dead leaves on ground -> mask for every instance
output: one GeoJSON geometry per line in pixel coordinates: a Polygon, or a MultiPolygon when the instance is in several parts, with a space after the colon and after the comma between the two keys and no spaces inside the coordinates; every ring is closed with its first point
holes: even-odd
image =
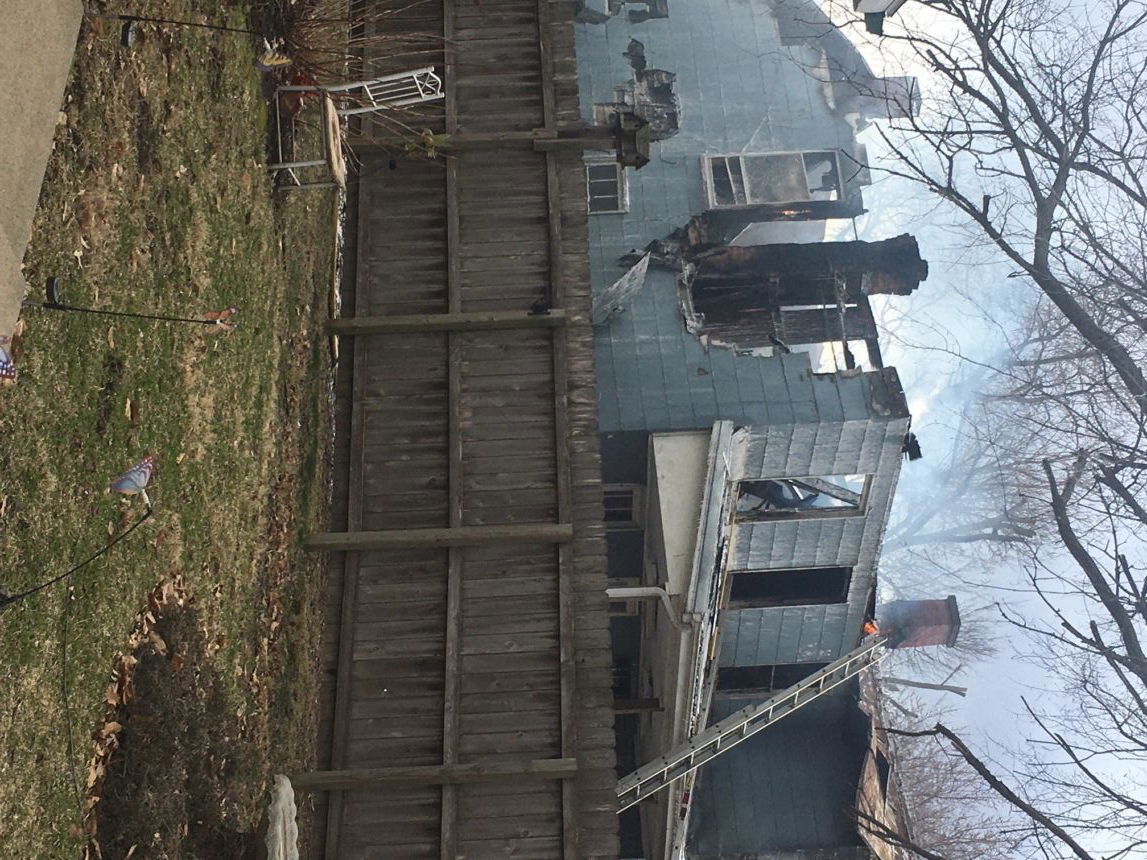
{"type": "Polygon", "coordinates": [[[168,657],[174,671],[182,671],[184,659],[179,653],[169,654],[167,644],[155,629],[156,621],[166,613],[188,606],[194,601],[181,574],[177,574],[160,582],[148,595],[146,607],[138,613],[129,638],[127,649],[116,658],[111,679],[105,695],[105,715],[103,721],[92,734],[95,749],[88,770],[83,807],[83,815],[86,843],[84,860],[95,860],[103,856],[97,840],[96,814],[105,778],[119,744],[119,735],[125,726],[118,719],[135,698],[133,675],[138,660],[134,653],[147,643],[158,653],[168,657]]]}

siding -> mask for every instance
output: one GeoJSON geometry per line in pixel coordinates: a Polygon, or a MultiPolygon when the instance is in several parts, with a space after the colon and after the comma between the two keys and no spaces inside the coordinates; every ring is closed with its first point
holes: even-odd
{"type": "Polygon", "coordinates": [[[721,615],[721,645],[719,666],[753,666],[792,663],[827,662],[836,659],[846,650],[843,646],[851,608],[847,603],[811,606],[794,606],[724,611],[721,615]]]}
{"type": "MultiPolygon", "coordinates": [[[[735,751],[702,767],[693,792],[693,806],[687,856],[693,860],[732,856],[767,857],[793,855],[767,853],[803,849],[825,853],[805,855],[818,858],[849,857],[848,851],[861,845],[850,811],[854,806],[857,783],[865,751],[864,721],[855,701],[855,683],[845,690],[824,696],[804,708],[800,713],[741,743],[735,751]],[[844,849],[840,856],[829,852],[844,849]]],[[[715,700],[710,721],[715,721],[750,703],[748,699],[719,698],[715,700]]]]}
{"type": "Polygon", "coordinates": [[[863,376],[813,375],[807,354],[766,357],[737,354],[724,348],[705,348],[699,339],[685,330],[673,274],[663,271],[651,271],[642,290],[633,298],[627,311],[611,318],[605,327],[595,327],[595,352],[598,384],[599,424],[602,433],[639,430],[651,432],[709,428],[716,420],[730,420],[739,426],[834,422],[868,417],[868,384],[863,376]]]}
{"type": "MultiPolygon", "coordinates": [[[[706,208],[700,160],[704,154],[853,147],[853,129],[830,109],[821,84],[808,73],[815,61],[806,47],[781,45],[776,16],[782,4],[752,0],[711,0],[673,4],[668,18],[633,24],[623,13],[600,25],[577,26],[578,69],[583,117],[592,120],[593,104],[613,101],[613,88],[632,80],[633,71],[624,53],[631,38],[642,41],[649,66],[676,73],[676,90],[680,103],[680,132],[652,145],[651,162],[639,170],[628,170],[629,212],[589,216],[590,262],[595,292],[606,288],[626,271],[617,258],[669,233],[706,208]]],[[[630,307],[596,330],[601,430],[705,428],[719,418],[755,423],[817,420],[836,406],[816,400],[813,390],[789,392],[807,371],[807,358],[799,354],[776,360],[734,356],[724,349],[706,350],[683,329],[673,274],[652,269],[630,307]]],[[[831,40],[841,67],[853,67],[855,53],[845,40],[831,40]]]]}
{"type": "MultiPolygon", "coordinates": [[[[875,415],[869,419],[807,425],[759,426],[742,431],[741,478],[852,474],[872,474],[865,516],[798,519],[774,522],[741,523],[734,527],[729,567],[732,571],[845,566],[853,569],[846,603],[839,604],[722,610],[719,666],[741,666],[833,660],[850,650],[859,639],[870,594],[875,585],[876,566],[902,458],[902,443],[908,428],[908,417],[875,415]]],[[[879,403],[871,408],[874,413],[883,408],[879,403]]]]}

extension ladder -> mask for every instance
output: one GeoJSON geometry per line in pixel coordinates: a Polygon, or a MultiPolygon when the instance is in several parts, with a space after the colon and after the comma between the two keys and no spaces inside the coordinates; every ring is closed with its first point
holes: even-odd
{"type": "Polygon", "coordinates": [[[885,638],[878,638],[861,646],[795,685],[762,702],[745,707],[699,733],[682,745],[620,779],[617,785],[620,812],[652,795],[722,754],[731,748],[853,677],[866,668],[875,664],[885,656],[885,638]]]}

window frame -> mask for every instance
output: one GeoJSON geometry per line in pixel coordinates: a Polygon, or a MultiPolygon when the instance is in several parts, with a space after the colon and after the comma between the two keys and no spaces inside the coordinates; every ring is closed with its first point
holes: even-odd
{"type": "Polygon", "coordinates": [[[814,480],[826,482],[836,475],[804,475],[764,476],[757,478],[744,478],[735,482],[736,486],[733,502],[735,523],[780,522],[805,519],[859,517],[867,515],[874,475],[856,472],[864,477],[859,500],[855,507],[840,506],[817,508],[777,508],[751,512],[739,510],[739,504],[742,494],[742,485],[769,482],[798,482],[814,480]]]}
{"type": "Polygon", "coordinates": [[[603,519],[607,531],[619,532],[624,531],[642,531],[645,527],[645,504],[644,487],[638,484],[628,483],[602,483],[603,519]],[[609,493],[619,494],[627,493],[630,497],[629,514],[629,519],[609,520],[607,516],[608,508],[606,500],[609,493]]]}
{"type": "Polygon", "coordinates": [[[847,565],[798,568],[773,568],[761,569],[753,568],[730,570],[727,574],[728,588],[724,606],[731,610],[780,608],[794,606],[838,605],[847,603],[853,582],[854,567],[847,565]],[[758,583],[773,577],[793,583],[800,577],[799,585],[807,585],[803,578],[823,577],[825,584],[839,586],[831,591],[824,590],[819,594],[810,596],[808,589],[798,595],[774,594],[770,596],[735,594],[739,581],[749,585],[750,579],[738,581],[738,577],[760,578],[758,583]]]}
{"type": "Polygon", "coordinates": [[[625,168],[614,159],[600,156],[584,158],[587,211],[589,215],[600,215],[623,214],[629,211],[628,177],[625,168]],[[593,209],[594,196],[591,192],[591,181],[590,172],[593,167],[612,166],[616,175],[617,208],[611,209],[593,209]]]}
{"type": "Polygon", "coordinates": [[[834,203],[845,200],[846,185],[842,168],[840,149],[809,149],[807,150],[788,150],[730,153],[717,153],[702,155],[702,176],[708,209],[729,210],[744,209],[761,206],[781,206],[813,202],[812,191],[808,187],[808,174],[804,159],[806,155],[825,153],[831,154],[835,163],[837,183],[837,197],[834,203]],[[715,159],[743,158],[799,155],[805,182],[807,197],[798,199],[750,200],[749,189],[745,189],[746,203],[718,203],[717,198],[712,166],[715,159]]]}

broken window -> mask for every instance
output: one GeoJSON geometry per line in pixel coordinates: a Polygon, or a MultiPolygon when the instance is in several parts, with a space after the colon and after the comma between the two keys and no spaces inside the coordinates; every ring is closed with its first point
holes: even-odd
{"type": "Polygon", "coordinates": [[[825,567],[785,570],[735,571],[730,576],[729,608],[755,608],[791,605],[813,605],[845,602],[847,598],[852,569],[848,567],[825,567]]]}
{"type": "Polygon", "coordinates": [[[850,369],[850,365],[866,370],[878,369],[881,365],[878,351],[870,347],[869,341],[851,339],[846,342],[837,341],[795,346],[792,352],[809,352],[813,372],[817,374],[830,374],[850,369]]]}
{"type": "Polygon", "coordinates": [[[586,162],[586,174],[588,209],[591,214],[606,213],[617,213],[627,211],[627,189],[624,169],[615,161],[586,162]]]}
{"type": "Polygon", "coordinates": [[[812,201],[840,201],[843,195],[838,153],[833,151],[802,152],[705,156],[705,176],[710,206],[716,208],[763,204],[773,204],[812,201]]]}
{"type": "Polygon", "coordinates": [[[828,663],[801,663],[799,664],[787,664],[720,668],[718,672],[717,689],[723,692],[736,692],[758,691],[767,692],[788,689],[818,671],[826,667],[828,663]]]}
{"type": "Polygon", "coordinates": [[[888,793],[888,785],[891,772],[891,764],[883,752],[878,749],[875,756],[875,761],[879,786],[882,799],[887,799],[888,793]]]}
{"type": "Polygon", "coordinates": [[[837,475],[824,477],[780,478],[740,481],[738,489],[736,514],[738,522],[823,516],[845,516],[862,514],[866,507],[870,476],[862,475],[837,475]]]}
{"type": "Polygon", "coordinates": [[[632,484],[603,484],[603,493],[604,519],[608,531],[639,530],[643,528],[643,487],[632,484]]]}

